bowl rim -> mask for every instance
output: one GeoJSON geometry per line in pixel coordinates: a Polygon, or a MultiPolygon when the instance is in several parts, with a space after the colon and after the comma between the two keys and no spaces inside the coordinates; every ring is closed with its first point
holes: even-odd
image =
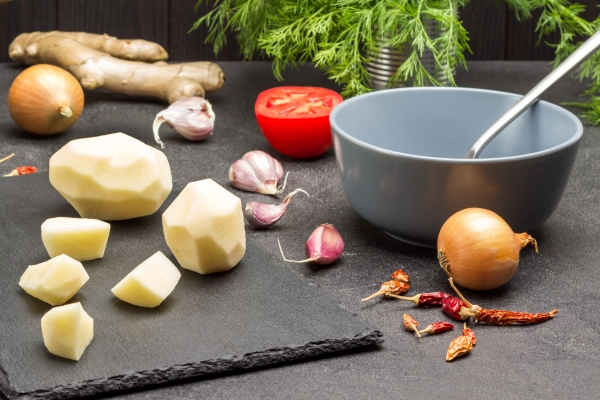
{"type": "Polygon", "coordinates": [[[583,135],[583,125],[580,119],[570,111],[553,103],[540,99],[530,107],[534,107],[539,103],[554,109],[573,121],[577,127],[575,134],[568,140],[562,143],[547,149],[541,151],[520,155],[505,157],[466,159],[468,158],[453,158],[424,156],[400,152],[387,149],[367,143],[352,136],[340,128],[336,120],[337,115],[345,104],[356,102],[372,96],[380,96],[381,94],[402,91],[452,91],[481,92],[520,98],[524,95],[509,92],[487,89],[464,87],[403,87],[380,90],[358,95],[346,100],[334,107],[329,117],[330,124],[334,138],[334,148],[335,146],[335,135],[339,135],[355,144],[376,152],[393,156],[401,156],[410,159],[432,162],[457,163],[471,163],[478,164],[508,162],[536,158],[555,153],[563,149],[571,146],[579,141],[583,135]]]}

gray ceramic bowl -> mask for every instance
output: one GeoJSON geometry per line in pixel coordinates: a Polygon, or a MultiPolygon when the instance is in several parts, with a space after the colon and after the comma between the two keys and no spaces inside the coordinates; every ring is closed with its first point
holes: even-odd
{"type": "Polygon", "coordinates": [[[330,116],[335,152],[344,191],[351,205],[363,218],[396,238],[419,245],[435,246],[440,228],[447,218],[455,212],[468,207],[480,207],[492,210],[505,219],[515,232],[529,231],[543,224],[553,213],[560,201],[569,178],[583,131],[582,123],[569,111],[547,102],[539,101],[499,134],[483,151],[478,159],[463,159],[479,136],[522,96],[508,93],[466,88],[428,88],[392,89],[374,92],[349,99],[336,106],[330,116]]]}

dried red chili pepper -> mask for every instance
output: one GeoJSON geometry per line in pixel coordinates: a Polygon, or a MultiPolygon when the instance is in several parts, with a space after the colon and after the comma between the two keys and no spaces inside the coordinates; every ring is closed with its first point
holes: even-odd
{"type": "Polygon", "coordinates": [[[442,306],[442,311],[450,317],[456,320],[461,321],[468,318],[461,314],[461,310],[465,309],[467,308],[466,303],[462,300],[454,296],[449,295],[448,297],[443,299],[441,304],[442,306]]]}
{"type": "Polygon", "coordinates": [[[558,310],[553,310],[547,313],[539,313],[519,312],[507,310],[486,309],[468,302],[456,287],[453,282],[452,278],[449,278],[449,282],[463,303],[459,310],[460,318],[464,320],[472,317],[476,322],[482,322],[494,325],[529,324],[544,322],[554,317],[558,310]]]}
{"type": "Polygon", "coordinates": [[[398,269],[392,273],[392,280],[402,282],[407,283],[410,281],[410,277],[401,269],[398,269]]]}
{"type": "Polygon", "coordinates": [[[16,170],[19,175],[30,174],[37,172],[37,168],[33,166],[19,166],[21,167],[17,167],[16,170]]]}
{"type": "Polygon", "coordinates": [[[518,312],[507,310],[493,310],[480,308],[477,310],[478,305],[473,305],[472,308],[473,311],[475,322],[482,322],[494,325],[528,324],[540,323],[548,320],[554,317],[558,310],[553,310],[547,313],[538,313],[518,312]]]}
{"type": "Polygon", "coordinates": [[[428,334],[437,334],[454,329],[454,325],[450,323],[443,321],[439,321],[428,325],[427,327],[422,330],[419,331],[419,334],[427,333],[428,334]]]}
{"type": "Polygon", "coordinates": [[[15,176],[29,174],[35,173],[37,170],[37,168],[33,166],[20,166],[15,169],[10,173],[3,176],[15,176]]]}
{"type": "Polygon", "coordinates": [[[403,314],[403,321],[405,329],[410,331],[414,331],[418,337],[421,337],[420,333],[417,327],[418,326],[418,322],[407,314],[403,314]]]}
{"type": "Polygon", "coordinates": [[[429,293],[423,293],[408,297],[390,294],[387,296],[403,300],[408,300],[419,306],[426,307],[439,306],[442,304],[442,300],[451,296],[444,292],[431,292],[429,293]]]}
{"type": "Polygon", "coordinates": [[[398,295],[405,293],[410,289],[410,285],[408,283],[392,280],[389,281],[385,282],[381,285],[381,289],[373,294],[367,297],[362,299],[362,301],[366,301],[378,296],[383,295],[395,294],[398,295]]]}
{"type": "Polygon", "coordinates": [[[476,338],[473,330],[467,327],[466,328],[466,323],[464,323],[464,327],[462,333],[463,336],[469,336],[472,338],[473,346],[476,345],[476,338]]]}
{"type": "Polygon", "coordinates": [[[458,357],[468,354],[472,349],[476,342],[474,333],[471,329],[467,328],[465,323],[462,335],[452,340],[447,351],[446,356],[446,361],[451,361],[458,357]]]}

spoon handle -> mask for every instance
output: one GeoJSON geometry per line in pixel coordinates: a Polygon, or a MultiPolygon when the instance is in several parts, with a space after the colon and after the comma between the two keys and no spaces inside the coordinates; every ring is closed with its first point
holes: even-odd
{"type": "Polygon", "coordinates": [[[476,141],[467,154],[465,158],[470,159],[477,158],[488,143],[509,124],[537,101],[539,97],[559,80],[592,54],[600,47],[600,30],[588,39],[576,50],[543,79],[504,114],[476,141]]]}

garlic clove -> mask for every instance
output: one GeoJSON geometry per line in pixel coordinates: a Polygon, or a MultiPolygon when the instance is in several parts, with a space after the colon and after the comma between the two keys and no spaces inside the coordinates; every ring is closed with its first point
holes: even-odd
{"type": "Polygon", "coordinates": [[[206,112],[193,112],[195,113],[182,114],[177,117],[167,121],[168,125],[187,139],[197,141],[204,139],[212,134],[214,125],[214,117],[209,116],[206,112]]]}
{"type": "Polygon", "coordinates": [[[245,208],[245,216],[249,224],[257,228],[268,228],[277,222],[284,214],[290,201],[297,193],[301,192],[310,197],[307,192],[301,189],[297,189],[288,194],[279,205],[272,205],[259,202],[248,202],[245,208]]]}
{"type": "Polygon", "coordinates": [[[154,121],[153,126],[154,140],[164,148],[164,143],[160,140],[159,133],[160,126],[165,122],[172,128],[188,140],[198,141],[203,140],[212,134],[216,117],[211,105],[207,100],[201,97],[189,97],[177,101],[173,103],[166,109],[157,114],[154,121]]]}
{"type": "Polygon", "coordinates": [[[341,236],[332,224],[325,223],[316,228],[309,238],[306,244],[306,255],[316,263],[321,264],[329,264],[337,260],[342,254],[344,247],[344,243],[341,236]]]}
{"type": "Polygon", "coordinates": [[[245,160],[241,159],[234,162],[229,169],[229,182],[235,187],[239,189],[251,192],[256,192],[259,188],[264,187],[264,182],[260,181],[251,165],[245,160]]]}
{"type": "Polygon", "coordinates": [[[283,175],[283,168],[279,162],[268,154],[259,150],[254,150],[243,155],[242,158],[234,162],[229,169],[229,180],[232,186],[242,190],[264,194],[273,195],[281,193],[285,187],[285,180],[283,185],[279,187],[277,185],[279,180],[283,175]]]}
{"type": "Polygon", "coordinates": [[[318,226],[310,236],[306,243],[305,249],[308,259],[298,261],[285,258],[280,244],[278,240],[280,250],[282,257],[285,261],[298,263],[313,262],[317,264],[324,265],[330,264],[336,261],[342,255],[344,248],[344,243],[342,237],[332,224],[326,223],[318,226]]]}
{"type": "Polygon", "coordinates": [[[254,151],[249,151],[242,156],[242,159],[247,161],[251,167],[255,170],[258,177],[264,181],[271,180],[278,181],[283,175],[283,168],[281,163],[264,151],[256,150],[254,151]]]}

